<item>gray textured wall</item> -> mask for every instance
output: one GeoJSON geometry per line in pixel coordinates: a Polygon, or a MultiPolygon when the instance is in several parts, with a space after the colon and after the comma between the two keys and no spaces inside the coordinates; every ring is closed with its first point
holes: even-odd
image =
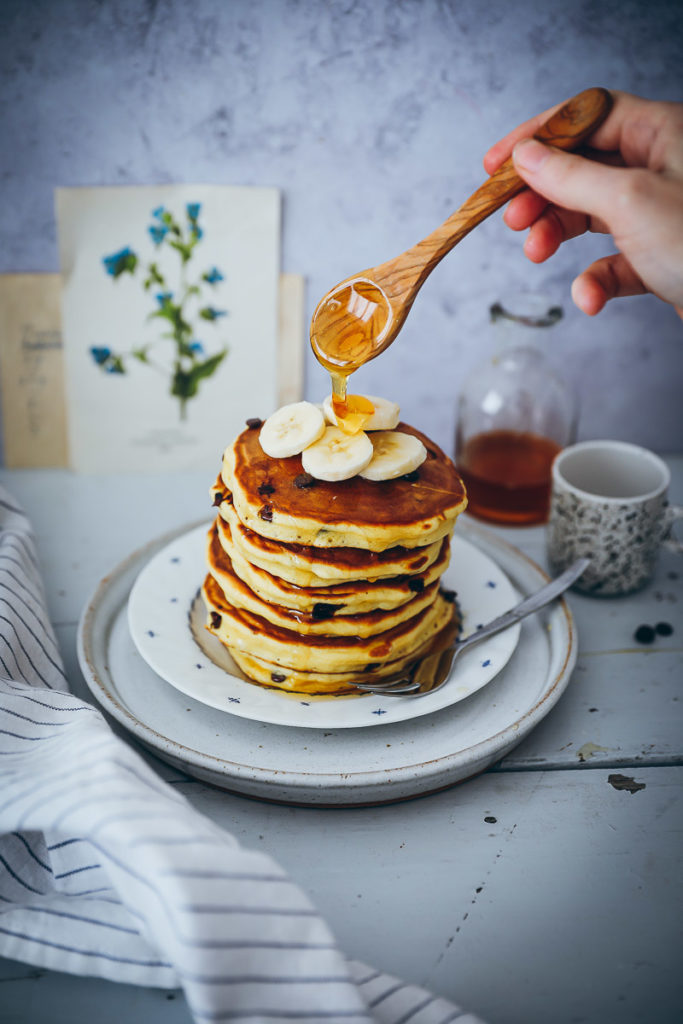
{"type": "MultiPolygon", "coordinates": [[[[683,99],[683,5],[675,0],[517,0],[329,0],[0,0],[0,172],[2,183],[0,272],[57,270],[52,187],[188,181],[276,185],[284,192],[283,269],[305,274],[308,280],[307,315],[327,288],[354,271],[395,256],[437,226],[484,179],[480,160],[488,145],[525,117],[592,84],[621,88],[653,98],[683,99]]],[[[487,305],[512,285],[542,289],[566,308],[566,317],[552,338],[552,356],[579,385],[582,402],[581,437],[614,436],[670,451],[682,448],[683,326],[672,310],[649,296],[621,300],[593,320],[574,310],[569,298],[570,279],[583,265],[610,249],[604,238],[576,239],[545,266],[533,266],[521,254],[521,237],[508,232],[497,213],[449,255],[424,286],[399,340],[386,355],[359,372],[356,389],[399,399],[405,416],[451,449],[456,392],[487,342],[487,305]]],[[[311,354],[307,364],[307,397],[318,400],[328,383],[311,354]]]]}

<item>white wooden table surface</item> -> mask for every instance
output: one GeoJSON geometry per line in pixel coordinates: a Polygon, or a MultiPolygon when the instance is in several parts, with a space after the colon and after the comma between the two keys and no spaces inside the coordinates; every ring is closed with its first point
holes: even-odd
{"type": "MultiPolygon", "coordinates": [[[[579,660],[567,692],[539,727],[503,761],[481,776],[437,794],[382,807],[333,810],[274,805],[232,795],[188,778],[179,785],[195,804],[249,847],[272,853],[319,906],[347,954],[458,1001],[493,1024],[678,1024],[683,1004],[682,936],[683,732],[681,725],[683,666],[683,560],[664,551],[655,580],[639,594],[611,600],[569,596],[579,632],[579,660]],[[675,631],[646,648],[632,639],[638,624],[670,621],[675,631]],[[615,788],[608,777],[619,773],[642,785],[636,792],[615,788]]],[[[1,471],[0,480],[28,510],[35,528],[53,621],[74,688],[84,687],[75,652],[76,629],[82,606],[100,579],[132,551],[164,532],[209,515],[205,475],[142,477],[77,477],[65,471],[1,471]]],[[[137,988],[36,969],[16,962],[0,961],[0,1022],[188,1024],[190,1018],[182,993],[137,988]]],[[[545,566],[543,528],[497,531],[545,566]]],[[[672,458],[672,500],[683,503],[683,458],[672,458]]]]}

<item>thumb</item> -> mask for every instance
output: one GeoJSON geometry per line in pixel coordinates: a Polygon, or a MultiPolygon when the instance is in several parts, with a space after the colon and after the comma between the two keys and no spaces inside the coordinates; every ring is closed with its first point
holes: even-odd
{"type": "Polygon", "coordinates": [[[529,138],[520,141],[513,149],[512,157],[516,171],[533,190],[556,205],[570,210],[587,213],[608,223],[613,212],[619,183],[618,177],[624,173],[622,168],[616,168],[547,146],[535,139],[529,138]]]}

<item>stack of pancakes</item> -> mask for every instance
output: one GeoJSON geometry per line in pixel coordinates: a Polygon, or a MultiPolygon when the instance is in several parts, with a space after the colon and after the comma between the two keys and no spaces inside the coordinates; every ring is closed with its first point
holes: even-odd
{"type": "Polygon", "coordinates": [[[439,581],[449,562],[451,532],[456,518],[466,505],[465,490],[451,460],[421,433],[402,423],[396,429],[416,435],[427,448],[427,457],[418,470],[398,479],[376,482],[358,476],[335,483],[318,480],[303,472],[300,455],[275,460],[264,453],[259,442],[260,420],[251,423],[224,452],[221,472],[211,491],[218,514],[208,536],[208,574],[201,590],[208,612],[207,627],[226,647],[247,677],[273,688],[310,694],[353,693],[353,681],[394,675],[431,646],[436,635],[451,625],[455,612],[453,594],[440,590],[439,581]]]}

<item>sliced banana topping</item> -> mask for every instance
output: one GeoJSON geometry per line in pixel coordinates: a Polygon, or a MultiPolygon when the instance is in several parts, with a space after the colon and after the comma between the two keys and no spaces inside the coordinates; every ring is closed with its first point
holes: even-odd
{"type": "Polygon", "coordinates": [[[332,396],[327,396],[321,405],[304,401],[283,406],[271,415],[262,426],[259,437],[264,452],[272,458],[284,458],[301,454],[303,470],[314,477],[326,481],[342,481],[358,475],[372,481],[390,480],[414,471],[427,457],[426,447],[416,437],[393,429],[399,421],[400,410],[397,403],[375,396],[349,396],[349,415],[338,422],[332,403],[332,396]]]}
{"type": "Polygon", "coordinates": [[[418,468],[427,457],[427,451],[423,443],[415,436],[392,430],[374,432],[368,436],[374,449],[371,461],[359,472],[363,478],[374,481],[390,480],[411,472],[418,468]]]}
{"type": "Polygon", "coordinates": [[[321,409],[312,403],[304,401],[283,406],[266,419],[261,429],[259,438],[262,449],[269,456],[275,458],[284,458],[300,454],[303,450],[321,437],[325,429],[325,420],[321,409]]]}
{"type": "MultiPolygon", "coordinates": [[[[398,404],[387,399],[375,396],[367,396],[363,395],[357,396],[349,395],[347,401],[352,403],[354,399],[361,399],[371,404],[373,408],[372,412],[368,414],[362,413],[363,421],[359,428],[367,431],[392,430],[398,425],[400,414],[400,408],[398,404]]],[[[334,411],[332,403],[332,396],[328,395],[324,400],[323,407],[325,418],[330,425],[341,426],[334,411]]],[[[352,411],[351,416],[356,415],[352,411]]]]}
{"type": "Polygon", "coordinates": [[[335,426],[327,426],[321,437],[302,452],[302,464],[305,471],[317,479],[328,481],[339,481],[348,479],[356,475],[368,465],[373,457],[373,445],[368,435],[364,433],[351,435],[345,433],[335,426]]]}

